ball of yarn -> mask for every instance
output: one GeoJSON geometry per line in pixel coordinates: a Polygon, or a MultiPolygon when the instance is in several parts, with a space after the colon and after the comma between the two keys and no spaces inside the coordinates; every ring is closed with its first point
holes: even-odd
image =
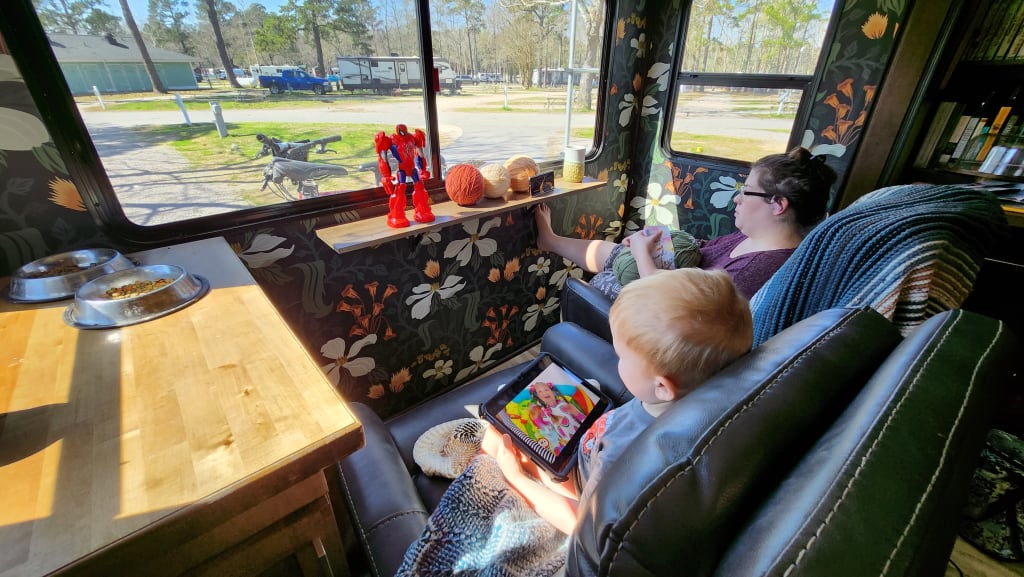
{"type": "Polygon", "coordinates": [[[445,189],[450,198],[460,206],[469,206],[478,202],[484,194],[485,181],[479,169],[469,164],[459,164],[449,169],[445,181],[445,189]]]}
{"type": "MultiPolygon", "coordinates": [[[[674,251],[674,258],[675,268],[684,268],[698,266],[701,260],[701,256],[698,244],[692,235],[684,231],[671,231],[671,238],[674,251]]],[[[627,247],[619,250],[612,262],[612,270],[618,281],[623,286],[639,278],[639,273],[637,263],[631,252],[627,247]]]]}
{"type": "Polygon", "coordinates": [[[510,177],[510,186],[512,191],[518,193],[529,192],[529,179],[539,173],[539,169],[537,163],[531,158],[527,156],[521,155],[512,157],[504,163],[504,167],[508,170],[510,177]]]}
{"type": "Polygon", "coordinates": [[[479,168],[485,182],[483,195],[487,198],[496,199],[504,198],[510,187],[511,182],[511,178],[508,171],[503,165],[495,163],[489,163],[479,168]]]}

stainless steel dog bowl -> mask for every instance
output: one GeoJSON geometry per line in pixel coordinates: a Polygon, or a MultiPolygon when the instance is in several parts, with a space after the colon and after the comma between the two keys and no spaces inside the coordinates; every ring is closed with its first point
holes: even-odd
{"type": "Polygon", "coordinates": [[[74,301],[65,311],[64,318],[67,323],[77,328],[107,328],[131,325],[154,319],[178,310],[201,298],[209,289],[209,283],[203,278],[189,273],[181,267],[172,265],[145,265],[115,272],[89,281],[76,292],[74,301]]]}
{"type": "Polygon", "coordinates": [[[83,249],[45,257],[22,266],[11,275],[8,295],[11,300],[19,302],[42,302],[65,299],[74,295],[77,289],[92,279],[117,271],[131,268],[135,265],[127,258],[114,249],[83,249]]]}

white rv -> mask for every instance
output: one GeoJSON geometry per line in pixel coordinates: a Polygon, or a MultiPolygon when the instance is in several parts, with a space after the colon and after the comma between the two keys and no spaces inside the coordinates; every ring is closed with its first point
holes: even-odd
{"type": "MultiPolygon", "coordinates": [[[[371,90],[383,94],[391,94],[396,89],[404,89],[423,88],[424,82],[418,57],[379,57],[357,56],[338,56],[337,61],[339,81],[342,89],[351,91],[360,90],[371,90]]],[[[438,71],[441,90],[453,94],[461,88],[461,84],[447,60],[435,57],[434,64],[438,71]]]]}

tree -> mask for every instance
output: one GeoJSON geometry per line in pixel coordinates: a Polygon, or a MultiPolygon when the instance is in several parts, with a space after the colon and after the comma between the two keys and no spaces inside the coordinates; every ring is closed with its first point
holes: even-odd
{"type": "Polygon", "coordinates": [[[120,4],[126,24],[140,52],[146,72],[151,82],[153,92],[166,95],[167,91],[159,77],[135,20],[126,0],[120,0],[120,4]]]}
{"type": "Polygon", "coordinates": [[[102,10],[103,0],[34,0],[34,7],[42,25],[46,32],[80,34],[85,33],[94,34],[115,33],[120,31],[120,26],[116,24],[119,20],[116,16],[102,10]]]}
{"type": "MultiPolygon", "coordinates": [[[[205,3],[206,14],[211,26],[215,39],[220,59],[225,70],[226,76],[231,86],[237,89],[242,89],[234,73],[233,61],[229,58],[221,31],[219,18],[215,0],[200,0],[205,3]]],[[[127,0],[121,0],[122,3],[127,0]]]]}
{"type": "Polygon", "coordinates": [[[262,27],[254,33],[253,40],[256,47],[260,52],[268,55],[270,62],[274,64],[274,55],[284,55],[295,51],[296,32],[293,19],[275,14],[268,14],[264,20],[262,27]]]}
{"type": "Polygon", "coordinates": [[[315,51],[316,67],[325,74],[326,68],[323,55],[323,40],[339,33],[347,34],[362,52],[368,52],[370,48],[369,28],[364,18],[366,2],[327,0],[290,0],[281,10],[281,14],[293,19],[294,29],[306,33],[315,51]]]}
{"type": "Polygon", "coordinates": [[[196,51],[192,39],[192,32],[186,22],[189,16],[186,10],[188,6],[188,0],[149,0],[148,7],[149,15],[144,30],[154,41],[157,46],[172,48],[185,54],[194,55],[196,51]]]}
{"type": "MultiPolygon", "coordinates": [[[[539,47],[539,51],[534,52],[534,61],[539,69],[544,65],[544,39],[549,38],[555,29],[564,27],[564,18],[565,14],[561,0],[501,0],[501,5],[512,12],[532,19],[536,24],[535,33],[530,35],[533,39],[532,46],[539,47]]],[[[533,62],[523,72],[523,86],[529,88],[532,84],[532,73],[533,62]]],[[[546,84],[546,79],[540,78],[541,84],[546,84]]]]}
{"type": "Polygon", "coordinates": [[[482,28],[484,23],[483,19],[484,7],[482,0],[449,0],[447,8],[462,17],[464,29],[466,35],[468,55],[468,70],[477,71],[479,66],[478,57],[474,48],[476,34],[482,28]]]}

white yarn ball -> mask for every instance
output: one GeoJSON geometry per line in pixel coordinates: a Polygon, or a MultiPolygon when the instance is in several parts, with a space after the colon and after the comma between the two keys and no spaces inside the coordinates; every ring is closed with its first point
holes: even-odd
{"type": "Polygon", "coordinates": [[[484,194],[485,198],[497,199],[501,199],[505,198],[511,183],[511,177],[508,171],[503,165],[495,163],[490,163],[483,166],[479,169],[485,181],[484,194]]]}

